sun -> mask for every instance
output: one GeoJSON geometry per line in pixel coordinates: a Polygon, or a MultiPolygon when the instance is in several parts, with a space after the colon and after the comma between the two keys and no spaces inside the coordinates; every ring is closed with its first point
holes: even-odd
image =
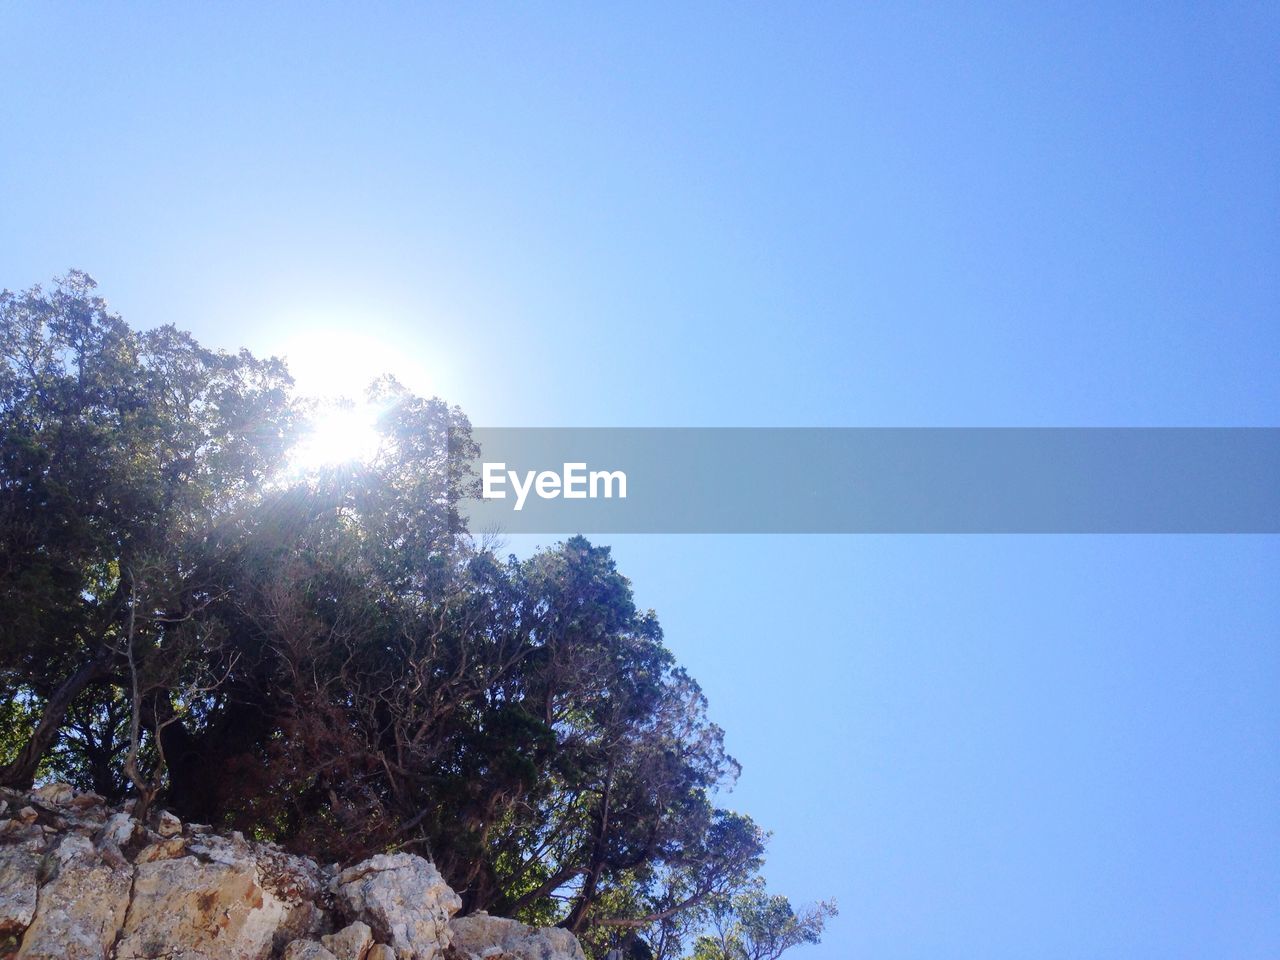
{"type": "Polygon", "coordinates": [[[292,450],[290,457],[291,472],[298,474],[313,473],[327,468],[368,463],[375,458],[384,440],[378,422],[381,410],[371,405],[342,406],[323,404],[315,410],[309,427],[292,450]]]}
{"type": "Polygon", "coordinates": [[[431,389],[431,377],[406,348],[403,336],[397,336],[373,319],[341,322],[311,318],[307,322],[280,323],[269,342],[272,354],[284,359],[293,378],[296,395],[312,406],[309,422],[290,452],[285,473],[296,478],[337,467],[351,467],[373,461],[388,439],[378,426],[386,406],[366,400],[353,401],[349,398],[366,396],[372,384],[386,374],[413,390],[424,392],[431,389]]]}
{"type": "Polygon", "coordinates": [[[342,397],[361,397],[372,382],[385,375],[390,375],[410,389],[423,395],[436,389],[435,377],[424,366],[405,333],[381,329],[375,320],[352,320],[345,323],[311,323],[284,328],[267,341],[270,352],[284,360],[294,381],[295,392],[300,396],[332,401],[342,397]]]}

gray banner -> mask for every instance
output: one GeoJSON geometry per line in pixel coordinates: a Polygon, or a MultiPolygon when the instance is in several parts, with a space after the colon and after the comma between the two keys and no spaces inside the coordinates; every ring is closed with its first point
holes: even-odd
{"type": "Polygon", "coordinates": [[[573,534],[578,533],[1280,533],[1280,428],[984,428],[962,429],[904,428],[619,428],[478,428],[474,434],[482,453],[471,465],[488,496],[469,501],[463,510],[473,532],[573,534]]]}

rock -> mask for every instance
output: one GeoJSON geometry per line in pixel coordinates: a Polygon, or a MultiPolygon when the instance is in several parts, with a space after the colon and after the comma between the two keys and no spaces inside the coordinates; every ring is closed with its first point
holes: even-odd
{"type": "Polygon", "coordinates": [[[114,814],[107,819],[98,838],[99,844],[110,843],[122,848],[128,845],[133,838],[139,824],[127,813],[122,812],[114,814]]]}
{"type": "Polygon", "coordinates": [[[187,850],[187,840],[180,835],[151,844],[141,850],[133,862],[137,864],[173,859],[182,856],[187,850]]]}
{"type": "Polygon", "coordinates": [[[335,955],[319,943],[309,940],[298,939],[290,942],[284,953],[283,960],[336,960],[335,955]]]}
{"type": "Polygon", "coordinates": [[[451,935],[448,957],[452,960],[498,957],[516,960],[586,960],[581,947],[573,934],[562,928],[535,928],[514,920],[490,916],[482,911],[467,916],[455,918],[449,924],[451,935]]]}
{"type": "Polygon", "coordinates": [[[182,831],[182,824],[178,817],[167,811],[162,811],[159,815],[157,821],[156,832],[162,837],[167,838],[179,835],[182,831]]]}
{"type": "Polygon", "coordinates": [[[127,914],[133,869],[128,865],[117,866],[106,861],[86,836],[71,834],[63,839],[52,856],[54,874],[39,890],[36,913],[26,932],[17,955],[18,960],[97,960],[108,955],[127,914]]]}
{"type": "Polygon", "coordinates": [[[379,854],[341,872],[333,882],[332,888],[341,909],[347,917],[368,922],[378,941],[390,944],[402,960],[437,960],[449,943],[449,919],[461,906],[461,901],[430,862],[411,854],[400,853],[391,855],[379,854]]]}
{"type": "Polygon", "coordinates": [[[374,941],[371,928],[365,923],[356,921],[334,934],[322,936],[320,942],[339,960],[365,960],[366,955],[374,941]]]}
{"type": "Polygon", "coordinates": [[[69,784],[58,782],[45,785],[34,791],[32,796],[50,804],[61,804],[69,802],[74,797],[74,790],[69,784]]]}
{"type": "Polygon", "coordinates": [[[38,876],[41,868],[42,856],[36,843],[29,842],[15,844],[7,843],[0,847],[0,950],[8,937],[16,945],[17,939],[26,929],[35,915],[38,893],[38,876]]]}
{"type": "Polygon", "coordinates": [[[97,845],[100,854],[105,862],[113,867],[122,868],[129,866],[129,862],[118,846],[110,842],[106,842],[97,845]]]}
{"type": "Polygon", "coordinates": [[[71,798],[66,804],[79,811],[83,811],[104,805],[106,799],[95,793],[90,792],[77,795],[71,798]]]}
{"type": "Polygon", "coordinates": [[[121,940],[116,949],[115,960],[139,960],[173,952],[184,960],[267,960],[281,944],[316,932],[323,918],[313,901],[321,886],[318,876],[310,876],[305,861],[287,857],[261,858],[245,843],[210,835],[188,844],[186,856],[140,863],[136,866],[132,897],[121,940]]]}
{"type": "Polygon", "coordinates": [[[34,842],[38,845],[43,845],[44,833],[40,825],[36,823],[29,823],[25,824],[16,819],[0,821],[0,833],[3,837],[5,842],[13,844],[24,844],[34,842]]]}
{"type": "Polygon", "coordinates": [[[290,855],[271,843],[250,842],[237,832],[224,836],[159,812],[150,831],[123,809],[109,807],[95,795],[77,795],[50,783],[39,796],[0,788],[0,799],[12,819],[0,820],[0,958],[7,960],[325,960],[585,960],[576,940],[564,930],[542,930],[481,913],[450,920],[462,904],[432,864],[411,854],[378,855],[345,870],[290,855]]]}

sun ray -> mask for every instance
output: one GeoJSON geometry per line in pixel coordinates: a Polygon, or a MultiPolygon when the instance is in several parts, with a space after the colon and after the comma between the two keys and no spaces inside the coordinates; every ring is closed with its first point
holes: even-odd
{"type": "Polygon", "coordinates": [[[384,438],[378,425],[380,411],[372,405],[337,406],[332,404],[319,406],[313,415],[310,426],[293,449],[290,459],[291,473],[306,474],[329,468],[349,464],[369,463],[376,456],[384,438]]]}

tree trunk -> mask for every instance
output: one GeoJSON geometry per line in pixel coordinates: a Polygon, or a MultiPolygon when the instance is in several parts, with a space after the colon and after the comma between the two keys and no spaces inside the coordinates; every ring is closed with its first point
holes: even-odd
{"type": "Polygon", "coordinates": [[[21,790],[31,789],[40,762],[55,742],[70,705],[88,686],[104,672],[107,661],[98,657],[86,662],[60,684],[45,705],[41,718],[31,736],[15,758],[0,768],[0,785],[21,790]]]}
{"type": "Polygon", "coordinates": [[[211,729],[194,730],[172,716],[171,704],[162,699],[152,702],[151,726],[160,728],[160,738],[166,761],[169,781],[166,798],[166,805],[184,820],[200,823],[216,823],[225,812],[225,791],[228,781],[227,765],[238,752],[251,752],[265,742],[271,728],[271,718],[259,707],[234,699],[223,706],[211,729]]]}
{"type": "Polygon", "coordinates": [[[560,924],[576,935],[580,933],[585,921],[587,910],[595,899],[597,885],[606,864],[606,840],[609,834],[613,783],[612,777],[615,769],[614,762],[611,758],[605,778],[606,785],[601,798],[598,827],[591,856],[591,865],[575,903],[567,918],[560,924]]]}
{"type": "Polygon", "coordinates": [[[157,708],[153,701],[149,722],[152,729],[159,729],[159,740],[166,762],[168,777],[167,804],[184,819],[204,823],[212,822],[215,818],[217,795],[205,776],[212,765],[209,758],[204,755],[197,740],[182,720],[173,716],[172,706],[164,699],[157,708]]]}
{"type": "Polygon", "coordinates": [[[571,911],[561,925],[577,936],[580,933],[585,921],[587,911],[594,901],[598,882],[605,865],[603,861],[596,861],[589,872],[581,890],[571,911]]]}
{"type": "Polygon", "coordinates": [[[538,888],[525,894],[513,901],[504,900],[499,902],[503,904],[501,911],[502,915],[511,915],[542,898],[551,894],[560,886],[575,876],[586,872],[584,868],[578,867],[565,867],[551,877],[538,888]]]}

